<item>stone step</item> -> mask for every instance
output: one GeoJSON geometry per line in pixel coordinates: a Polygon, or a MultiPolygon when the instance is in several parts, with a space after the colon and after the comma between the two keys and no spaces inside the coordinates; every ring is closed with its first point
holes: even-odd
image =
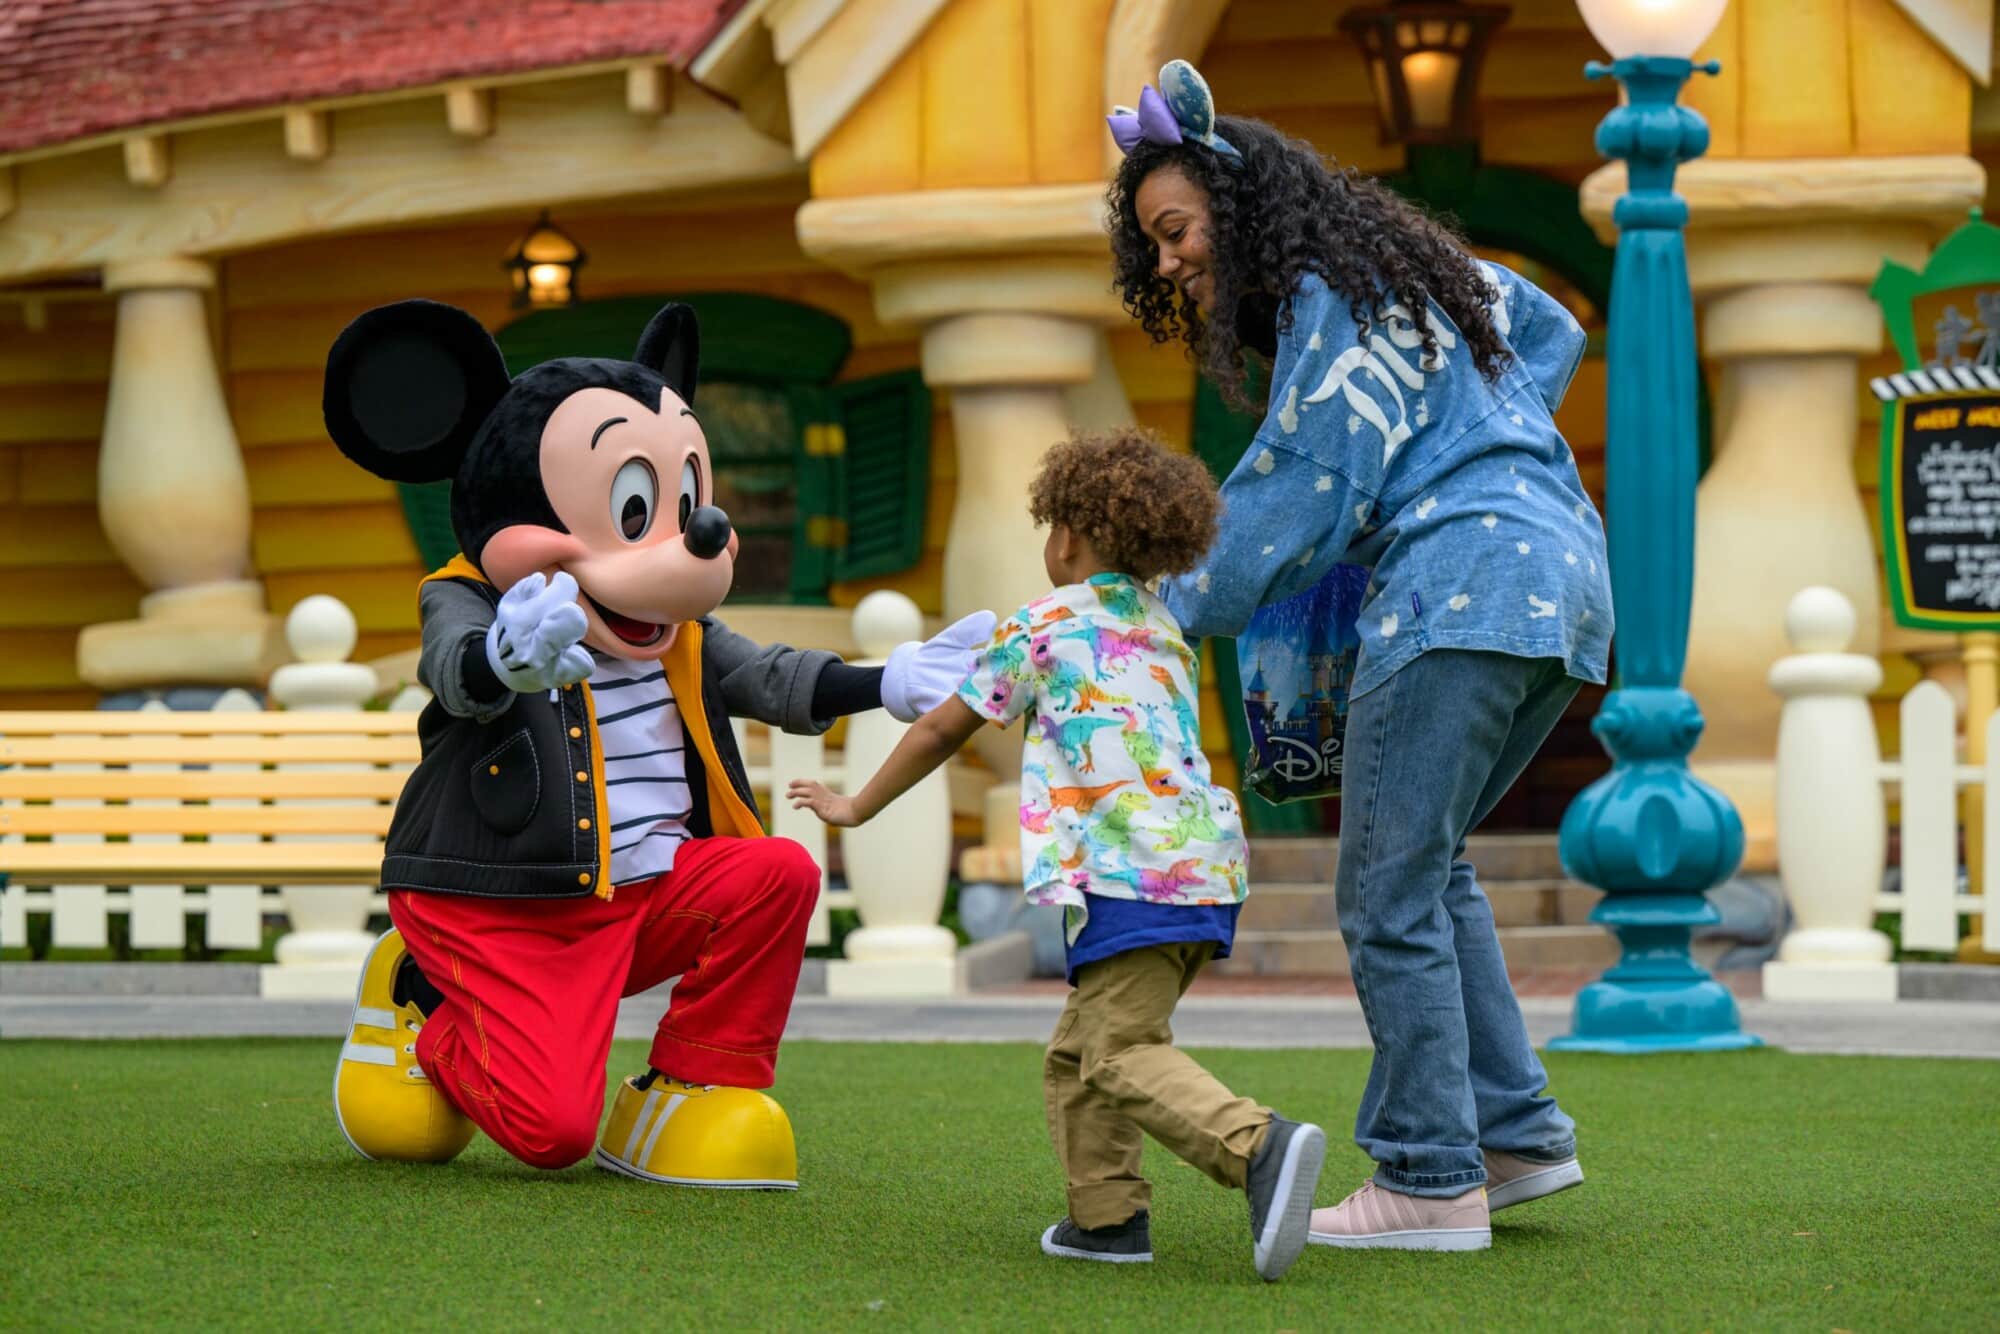
{"type": "MultiPolygon", "coordinates": [[[[1527,880],[1519,881],[1481,882],[1499,927],[1583,925],[1601,895],[1594,889],[1567,880],[1527,880]]],[[[1276,931],[1334,929],[1338,924],[1334,892],[1331,884],[1268,883],[1254,882],[1238,922],[1241,929],[1276,931]]]]}
{"type": "MultiPolygon", "coordinates": [[[[1337,929],[1275,931],[1238,929],[1231,956],[1211,966],[1221,975],[1345,975],[1349,970],[1346,949],[1337,929]]],[[[1619,952],[1616,941],[1608,932],[1593,926],[1502,927],[1498,933],[1508,968],[1516,972],[1540,968],[1604,968],[1616,961],[1619,952]]]]}
{"type": "MultiPolygon", "coordinates": [[[[1468,842],[1466,857],[1478,869],[1482,882],[1562,879],[1564,875],[1554,833],[1474,835],[1468,842]]],[[[1256,880],[1277,883],[1332,883],[1338,855],[1339,839],[1329,837],[1267,837],[1252,839],[1249,865],[1256,880]]]]}

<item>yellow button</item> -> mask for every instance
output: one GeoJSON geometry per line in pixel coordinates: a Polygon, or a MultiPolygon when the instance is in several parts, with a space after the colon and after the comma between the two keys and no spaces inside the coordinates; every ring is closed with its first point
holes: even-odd
{"type": "Polygon", "coordinates": [[[587,783],[590,775],[585,771],[578,771],[576,774],[576,781],[579,783],[587,783]]]}
{"type": "Polygon", "coordinates": [[[588,886],[591,882],[591,876],[587,873],[581,873],[579,876],[579,885],[588,886]]]}
{"type": "Polygon", "coordinates": [[[497,765],[489,765],[489,774],[494,775],[498,775],[500,772],[500,767],[497,765]]]}
{"type": "Polygon", "coordinates": [[[592,824],[588,818],[579,820],[578,826],[580,830],[589,830],[592,824]]]}
{"type": "Polygon", "coordinates": [[[582,729],[578,727],[571,727],[568,734],[573,738],[580,738],[582,735],[582,729]]]}

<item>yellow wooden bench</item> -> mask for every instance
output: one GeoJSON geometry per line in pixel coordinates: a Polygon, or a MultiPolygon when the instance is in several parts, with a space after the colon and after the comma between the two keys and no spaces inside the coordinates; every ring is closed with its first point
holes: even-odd
{"type": "MultiPolygon", "coordinates": [[[[57,946],[102,947],[109,913],[129,912],[134,946],[172,948],[184,940],[184,913],[206,913],[209,943],[247,949],[260,943],[262,913],[279,908],[272,886],[378,886],[383,844],[397,797],[419,756],[416,712],[244,710],[237,712],[150,711],[0,712],[0,948],[24,944],[28,912],[48,912],[57,946]]],[[[751,782],[768,793],[774,760],[788,777],[838,778],[820,738],[772,737],[763,727],[738,726],[751,782]]],[[[810,814],[785,809],[776,821],[826,861],[826,832],[810,814]]],[[[826,909],[846,904],[844,894],[825,895],[809,931],[815,942],[829,938],[826,909]]]]}
{"type": "Polygon", "coordinates": [[[0,868],[14,885],[35,886],[79,882],[173,881],[192,884],[375,883],[394,800],[418,757],[417,713],[355,712],[0,712],[0,868]]]}
{"type": "Polygon", "coordinates": [[[127,914],[129,943],[137,948],[177,948],[185,943],[188,913],[205,916],[205,939],[212,948],[255,949],[262,945],[265,915],[280,905],[272,889],[287,886],[376,886],[392,806],[419,754],[416,712],[263,712],[244,695],[240,711],[146,711],[0,712],[0,948],[26,945],[29,913],[48,913],[56,947],[103,948],[113,913],[127,914]]]}

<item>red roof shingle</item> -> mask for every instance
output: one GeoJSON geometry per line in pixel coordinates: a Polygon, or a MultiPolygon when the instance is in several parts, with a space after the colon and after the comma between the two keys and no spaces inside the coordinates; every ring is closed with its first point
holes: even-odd
{"type": "Polygon", "coordinates": [[[637,57],[657,57],[684,68],[744,0],[291,0],[0,0],[0,154],[131,128],[216,113],[432,85],[442,81],[637,57]]]}

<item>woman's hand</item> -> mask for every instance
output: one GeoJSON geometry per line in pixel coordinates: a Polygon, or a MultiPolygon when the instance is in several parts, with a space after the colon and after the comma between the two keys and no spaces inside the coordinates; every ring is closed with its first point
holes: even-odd
{"type": "Polygon", "coordinates": [[[790,783],[787,795],[794,809],[809,809],[826,824],[845,828],[854,827],[862,823],[852,798],[836,794],[820,782],[808,780],[794,780],[790,783]]]}

